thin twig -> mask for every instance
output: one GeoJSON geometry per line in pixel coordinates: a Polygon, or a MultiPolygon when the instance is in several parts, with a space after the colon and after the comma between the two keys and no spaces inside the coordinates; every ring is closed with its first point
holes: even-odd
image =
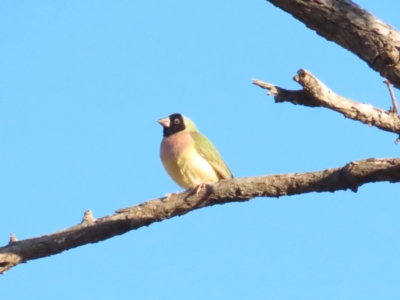
{"type": "Polygon", "coordinates": [[[388,79],[385,79],[383,82],[387,84],[392,101],[393,106],[391,110],[390,111],[396,115],[398,114],[398,107],[396,99],[390,82],[388,79]]]}

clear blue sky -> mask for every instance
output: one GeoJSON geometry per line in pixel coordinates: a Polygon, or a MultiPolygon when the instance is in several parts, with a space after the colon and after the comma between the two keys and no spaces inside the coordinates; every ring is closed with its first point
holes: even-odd
{"type": "MultiPolygon", "coordinates": [[[[50,233],[79,223],[85,210],[91,209],[96,217],[108,215],[116,210],[176,191],[178,187],[165,173],[159,159],[159,145],[163,132],[156,120],[179,111],[195,121],[199,129],[213,141],[236,177],[309,171],[341,166],[351,161],[374,157],[399,157],[400,145],[394,146],[395,135],[346,119],[342,115],[320,108],[313,109],[285,104],[275,104],[265,91],[250,84],[253,77],[288,88],[299,88],[292,78],[300,67],[309,70],[338,94],[386,109],[392,104],[382,78],[354,55],[307,29],[304,25],[265,1],[178,1],[3,1],[0,5],[0,171],[0,195],[1,199],[0,240],[6,245],[10,231],[22,239],[50,233]]],[[[380,183],[364,186],[357,192],[316,193],[277,199],[259,198],[246,203],[226,205],[203,209],[105,241],[18,266],[0,278],[1,299],[308,299],[396,299],[400,293],[399,184],[380,183]]],[[[400,29],[398,0],[360,0],[359,4],[396,28],[400,29]]]]}

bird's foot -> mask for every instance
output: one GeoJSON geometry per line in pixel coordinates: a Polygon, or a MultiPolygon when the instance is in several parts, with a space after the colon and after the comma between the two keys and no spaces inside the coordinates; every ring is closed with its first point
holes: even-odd
{"type": "Polygon", "coordinates": [[[208,183],[204,182],[205,183],[202,183],[194,187],[193,190],[197,191],[196,192],[196,196],[199,196],[199,193],[202,188],[207,188],[207,184],[208,185],[212,183],[208,183]]]}

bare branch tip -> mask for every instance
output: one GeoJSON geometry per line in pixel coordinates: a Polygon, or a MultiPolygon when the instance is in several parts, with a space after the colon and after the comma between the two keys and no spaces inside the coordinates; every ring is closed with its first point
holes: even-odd
{"type": "Polygon", "coordinates": [[[13,243],[18,241],[17,237],[12,233],[10,233],[10,237],[9,244],[13,243]]]}
{"type": "Polygon", "coordinates": [[[93,222],[95,221],[95,219],[93,215],[91,210],[86,210],[88,211],[85,211],[81,224],[83,224],[93,222]]]}
{"type": "Polygon", "coordinates": [[[303,76],[307,73],[307,70],[306,70],[302,68],[298,70],[297,73],[298,75],[302,77],[303,76]]]}
{"type": "Polygon", "coordinates": [[[259,86],[259,87],[263,88],[264,82],[263,82],[260,80],[256,79],[252,79],[252,83],[255,85],[259,86]]]}
{"type": "MultiPolygon", "coordinates": [[[[267,83],[257,79],[253,79],[253,84],[259,86],[261,88],[269,90],[273,95],[274,93],[273,89],[274,90],[276,90],[275,86],[269,83],[267,83]]],[[[270,93],[266,94],[268,95],[272,94],[270,93]]]]}

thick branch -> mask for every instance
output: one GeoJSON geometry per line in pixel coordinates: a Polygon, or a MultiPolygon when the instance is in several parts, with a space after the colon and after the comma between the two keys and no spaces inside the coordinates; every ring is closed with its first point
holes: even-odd
{"type": "Polygon", "coordinates": [[[357,120],[370,126],[375,126],[382,130],[395,133],[400,135],[400,117],[389,110],[384,110],[376,108],[371,105],[356,102],[343,97],[336,94],[327,87],[309,72],[301,68],[293,79],[303,87],[303,90],[293,91],[284,89],[261,81],[256,79],[252,81],[254,84],[269,90],[268,95],[274,94],[275,103],[285,102],[312,107],[323,107],[331,109],[338,112],[351,119],[357,120]]]}
{"type": "Polygon", "coordinates": [[[306,1],[294,0],[267,0],[276,6],[287,12],[299,20],[325,38],[338,44],[352,52],[358,56],[367,63],[370,67],[378,72],[398,88],[400,88],[400,33],[395,29],[389,25],[378,19],[351,1],[345,0],[310,0],[306,1]]]}
{"type": "Polygon", "coordinates": [[[115,214],[95,220],[90,211],[86,212],[82,223],[64,230],[39,237],[22,240],[11,239],[8,245],[0,248],[0,274],[23,262],[60,253],[66,250],[90,243],[95,243],[159,221],[182,215],[197,209],[218,204],[247,201],[256,197],[276,197],[314,192],[331,192],[350,189],[356,193],[358,187],[364,184],[374,182],[400,182],[400,159],[369,159],[350,163],[343,167],[314,172],[241,178],[219,182],[204,189],[196,196],[196,192],[188,191],[165,198],[151,200],[129,208],[118,210],[115,214]]]}

